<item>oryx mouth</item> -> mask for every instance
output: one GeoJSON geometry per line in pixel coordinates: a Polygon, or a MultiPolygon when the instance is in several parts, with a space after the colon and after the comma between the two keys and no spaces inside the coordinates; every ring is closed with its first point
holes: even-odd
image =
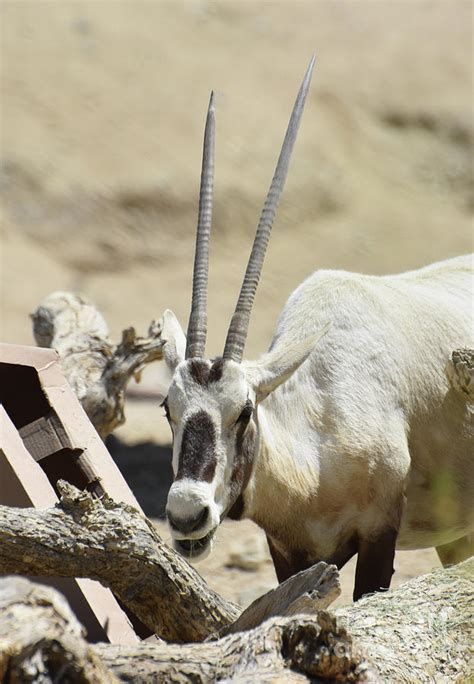
{"type": "Polygon", "coordinates": [[[217,527],[216,527],[211,530],[203,537],[199,539],[186,539],[174,540],[175,549],[183,556],[190,559],[199,557],[208,547],[216,531],[217,527]]]}

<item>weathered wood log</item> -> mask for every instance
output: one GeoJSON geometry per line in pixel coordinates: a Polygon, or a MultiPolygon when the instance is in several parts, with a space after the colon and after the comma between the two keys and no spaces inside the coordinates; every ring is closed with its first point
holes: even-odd
{"type": "Polygon", "coordinates": [[[251,629],[271,616],[293,615],[297,612],[314,614],[319,609],[325,608],[341,593],[336,567],[321,563],[290,578],[284,583],[257,600],[240,615],[241,609],[213,592],[199,575],[179,554],[162,542],[153,526],[136,510],[123,504],[116,504],[108,497],[98,500],[67,483],[60,481],[58,487],[62,494],[61,502],[54,508],[41,511],[0,506],[0,573],[39,574],[45,576],[79,576],[97,579],[110,588],[154,632],[169,641],[199,641],[210,636],[251,629]]]}
{"type": "Polygon", "coordinates": [[[465,395],[466,399],[470,402],[474,402],[474,350],[465,348],[453,351],[450,362],[447,367],[447,373],[451,383],[454,388],[465,395]]]}
{"type": "Polygon", "coordinates": [[[316,678],[328,678],[352,682],[366,680],[370,668],[344,628],[340,628],[328,614],[321,613],[316,617],[273,618],[258,628],[201,644],[172,645],[142,643],[133,648],[101,644],[92,646],[86,643],[81,628],[64,599],[57,591],[21,578],[0,578],[0,680],[15,684],[31,681],[52,682],[92,682],[111,683],[119,680],[138,683],[161,682],[212,682],[219,680],[270,682],[304,682],[316,678]]]}
{"type": "Polygon", "coordinates": [[[273,683],[336,681],[352,682],[373,681],[371,666],[345,629],[338,626],[336,620],[327,613],[321,612],[312,617],[306,615],[271,618],[258,628],[230,635],[218,640],[201,644],[175,645],[161,644],[155,645],[141,644],[131,649],[100,644],[93,648],[119,680],[136,684],[160,684],[193,682],[197,684],[207,684],[218,681],[273,683]]]}
{"type": "Polygon", "coordinates": [[[189,642],[202,640],[234,622],[242,610],[212,590],[192,567],[160,538],[152,524],[139,512],[127,505],[117,504],[106,496],[99,500],[63,481],[58,481],[58,488],[63,496],[55,508],[43,510],[0,506],[0,574],[15,574],[72,577],[85,577],[97,580],[107,587],[157,635],[169,641],[189,642]]]}
{"type": "Polygon", "coordinates": [[[473,674],[474,615],[473,610],[474,557],[464,563],[411,580],[393,591],[371,595],[347,607],[337,609],[332,616],[323,610],[314,617],[272,618],[260,627],[249,632],[233,634],[215,642],[182,646],[166,645],[153,646],[144,644],[128,649],[105,645],[94,647],[105,663],[121,681],[146,682],[212,682],[220,679],[243,682],[292,681],[355,681],[421,683],[467,681],[473,674]]]}
{"type": "Polygon", "coordinates": [[[34,337],[39,346],[55,348],[59,355],[61,366],[66,377],[100,436],[104,438],[125,421],[124,408],[125,389],[133,376],[138,377],[146,364],[162,358],[161,324],[154,320],[150,325],[146,338],[137,337],[134,327],[123,330],[121,342],[116,346],[110,341],[108,327],[103,317],[91,303],[84,298],[68,292],[55,292],[47,296],[32,316],[34,337]]]}
{"type": "Polygon", "coordinates": [[[55,682],[80,682],[84,684],[113,684],[118,681],[107,668],[85,639],[84,630],[75,617],[65,599],[60,593],[49,587],[33,583],[23,578],[0,578],[0,681],[10,684],[24,684],[28,682],[40,682],[44,684],[55,682]]]}
{"type": "Polygon", "coordinates": [[[474,557],[460,564],[412,579],[394,590],[365,597],[354,604],[333,611],[339,625],[345,625],[353,638],[376,668],[379,682],[441,682],[466,681],[474,675],[474,557]]]}
{"type": "Polygon", "coordinates": [[[269,618],[277,616],[289,616],[299,614],[306,614],[315,615],[318,611],[326,608],[339,596],[341,591],[338,572],[336,566],[321,562],[314,565],[310,568],[294,575],[272,590],[257,599],[246,609],[242,613],[233,624],[221,630],[221,636],[247,630],[259,625],[269,618]]]}
{"type": "Polygon", "coordinates": [[[467,681],[472,674],[474,558],[459,565],[412,580],[394,591],[370,596],[349,607],[339,609],[332,615],[322,610],[312,617],[305,615],[272,618],[257,628],[200,644],[141,644],[131,647],[101,644],[91,646],[85,645],[76,622],[53,589],[35,586],[25,580],[19,581],[10,578],[0,581],[0,676],[8,672],[9,682],[43,681],[112,682],[114,675],[117,680],[137,684],[152,682],[186,682],[205,683],[224,680],[238,682],[368,681],[399,682],[467,681]]]}

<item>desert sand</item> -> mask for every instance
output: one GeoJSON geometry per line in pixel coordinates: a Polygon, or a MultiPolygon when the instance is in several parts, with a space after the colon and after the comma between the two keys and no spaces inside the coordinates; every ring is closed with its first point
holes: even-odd
{"type": "MultiPolygon", "coordinates": [[[[7,2],[1,5],[1,192],[2,208],[1,341],[32,344],[29,315],[45,295],[57,288],[85,293],[106,316],[114,340],[130,324],[141,332],[168,307],[186,324],[188,314],[203,125],[211,87],[216,92],[217,124],[215,211],[211,252],[208,354],[220,354],[261,206],[272,174],[297,87],[312,52],[318,54],[314,78],[252,316],[246,356],[261,354],[268,346],[278,313],[292,290],[316,268],[338,268],[377,274],[402,271],[472,250],[472,157],[474,137],[472,97],[472,3],[451,1],[259,2],[179,2],[7,2]]],[[[154,488],[162,494],[168,481],[170,436],[157,401],[128,402],[126,422],[111,447],[124,455],[121,463],[154,516],[154,488]]],[[[197,568],[224,596],[244,602],[276,581],[258,529],[250,522],[223,524],[214,555],[197,568]],[[226,568],[233,548],[247,543],[261,550],[256,572],[226,568]]],[[[433,550],[398,553],[394,584],[432,568],[439,563],[433,550]]],[[[344,601],[351,597],[352,565],[343,572],[344,601]]],[[[154,390],[157,369],[148,368],[141,386],[154,390]]]]}

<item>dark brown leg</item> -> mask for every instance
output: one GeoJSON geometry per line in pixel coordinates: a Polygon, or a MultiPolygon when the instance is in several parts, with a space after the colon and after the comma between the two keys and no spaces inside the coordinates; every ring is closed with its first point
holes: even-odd
{"type": "Polygon", "coordinates": [[[276,547],[271,538],[267,534],[267,541],[274,565],[278,581],[281,583],[293,575],[311,566],[313,563],[308,561],[307,555],[306,553],[291,551],[283,553],[278,549],[276,547]]]}
{"type": "Polygon", "coordinates": [[[310,567],[319,561],[323,560],[329,564],[335,564],[339,571],[357,552],[357,538],[353,537],[340,547],[336,553],[330,558],[324,558],[310,559],[306,553],[297,551],[285,551],[284,553],[277,548],[270,537],[267,534],[267,540],[279,583],[283,582],[291,576],[310,567]]]}
{"type": "Polygon", "coordinates": [[[358,551],[358,540],[356,534],[345,543],[341,545],[331,558],[325,561],[330,564],[335,564],[340,571],[344,566],[358,551]]]}
{"type": "Polygon", "coordinates": [[[372,539],[368,540],[363,539],[359,541],[359,547],[355,578],[355,586],[353,596],[355,602],[364,595],[378,591],[383,591],[389,588],[393,571],[393,564],[395,553],[395,548],[398,531],[392,528],[388,528],[372,539]]]}

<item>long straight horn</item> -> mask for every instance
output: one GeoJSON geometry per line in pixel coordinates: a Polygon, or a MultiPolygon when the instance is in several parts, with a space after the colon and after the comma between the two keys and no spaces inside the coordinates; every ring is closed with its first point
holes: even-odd
{"type": "Polygon", "coordinates": [[[231,359],[237,362],[241,362],[247,335],[251,311],[274,219],[285,181],[292,152],[310,83],[315,60],[313,56],[308,67],[296,99],[270,188],[267,195],[258,225],[255,238],[238,300],[230,325],[223,355],[225,359],[231,359]]]}
{"type": "Polygon", "coordinates": [[[209,239],[211,230],[213,193],[214,165],[215,123],[214,94],[212,91],[207,114],[204,139],[199,204],[199,210],[196,240],[193,279],[192,304],[188,326],[185,358],[204,357],[207,328],[207,299],[209,252],[209,239]]]}

